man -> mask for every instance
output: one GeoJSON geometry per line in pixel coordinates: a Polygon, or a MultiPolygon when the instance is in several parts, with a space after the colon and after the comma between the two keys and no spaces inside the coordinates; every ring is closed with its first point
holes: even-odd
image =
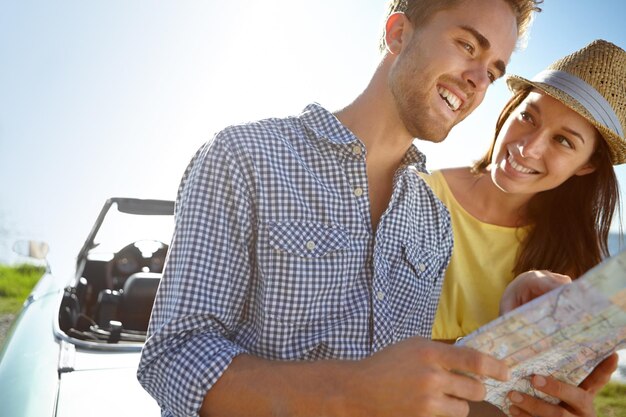
{"type": "Polygon", "coordinates": [[[448,212],[412,171],[424,169],[424,157],[412,144],[414,138],[439,141],[480,104],[490,83],[503,75],[519,35],[525,31],[536,2],[531,0],[394,1],[385,28],[386,51],[368,86],[354,102],[334,114],[312,104],[299,117],[266,120],[225,129],[197,153],[187,169],[179,190],[176,228],[138,373],[141,384],[158,400],[164,415],[241,416],[462,416],[468,413],[468,402],[484,399],[484,386],[466,373],[505,380],[509,372],[502,362],[470,350],[428,341],[444,273],[452,247],[448,212]]]}

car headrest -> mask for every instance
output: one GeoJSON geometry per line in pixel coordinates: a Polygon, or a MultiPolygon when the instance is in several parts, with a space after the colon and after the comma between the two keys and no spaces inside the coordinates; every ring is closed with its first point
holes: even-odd
{"type": "Polygon", "coordinates": [[[162,274],[149,272],[139,272],[128,277],[124,284],[120,309],[120,320],[125,329],[146,331],[155,297],[162,274]]]}

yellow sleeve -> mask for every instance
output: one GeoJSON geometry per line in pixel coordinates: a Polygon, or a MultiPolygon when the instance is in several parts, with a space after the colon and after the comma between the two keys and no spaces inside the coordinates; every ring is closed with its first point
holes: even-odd
{"type": "Polygon", "coordinates": [[[470,333],[482,325],[498,317],[499,301],[506,286],[513,278],[512,271],[520,241],[525,231],[517,228],[498,226],[484,223],[469,214],[457,201],[450,189],[441,171],[434,171],[431,175],[420,174],[450,211],[454,240],[454,246],[451,260],[446,273],[432,334],[432,339],[454,340],[470,333]]]}

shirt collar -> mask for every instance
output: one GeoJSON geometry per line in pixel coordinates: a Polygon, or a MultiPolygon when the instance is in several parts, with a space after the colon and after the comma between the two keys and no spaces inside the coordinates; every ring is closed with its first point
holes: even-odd
{"type": "Polygon", "coordinates": [[[410,166],[416,166],[421,172],[427,172],[425,167],[426,163],[426,157],[417,147],[413,142],[410,147],[406,153],[402,161],[401,165],[410,166]]]}
{"type": "MultiPolygon", "coordinates": [[[[357,137],[348,129],[330,112],[317,103],[311,103],[303,111],[300,117],[307,128],[314,132],[316,136],[338,145],[344,145],[359,141],[357,137]]],[[[425,171],[426,157],[413,143],[406,153],[401,164],[404,166],[415,166],[421,171],[425,171]]]]}
{"type": "Polygon", "coordinates": [[[315,133],[318,137],[327,139],[329,141],[336,144],[346,144],[354,142],[358,140],[350,130],[348,129],[330,112],[317,103],[312,103],[306,107],[300,116],[306,126],[315,133]]]}

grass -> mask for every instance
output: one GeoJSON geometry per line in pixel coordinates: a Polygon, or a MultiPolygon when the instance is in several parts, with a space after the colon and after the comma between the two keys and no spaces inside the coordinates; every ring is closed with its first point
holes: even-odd
{"type": "Polygon", "coordinates": [[[44,273],[44,268],[26,264],[15,266],[6,266],[0,265],[0,314],[13,314],[17,313],[28,296],[34,286],[44,273]]]}
{"type": "Polygon", "coordinates": [[[614,383],[616,382],[611,382],[599,392],[595,400],[595,406],[598,417],[626,417],[626,384],[614,383]]]}
{"type": "MultiPolygon", "coordinates": [[[[16,314],[33,287],[42,275],[44,271],[43,267],[29,265],[7,266],[0,265],[0,314],[16,314]]],[[[596,414],[600,417],[626,417],[626,384],[611,382],[599,392],[595,400],[596,414]]]]}

